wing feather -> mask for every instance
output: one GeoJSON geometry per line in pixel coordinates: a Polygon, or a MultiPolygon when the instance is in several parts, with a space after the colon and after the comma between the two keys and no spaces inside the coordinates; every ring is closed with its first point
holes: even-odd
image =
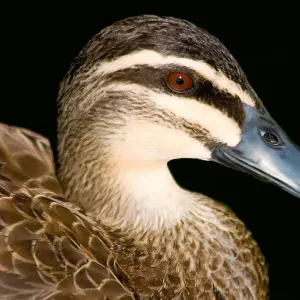
{"type": "Polygon", "coordinates": [[[134,293],[131,289],[125,273],[117,263],[111,250],[111,241],[107,240],[104,233],[99,224],[83,213],[79,208],[64,200],[61,188],[57,179],[53,157],[49,141],[43,137],[25,129],[0,124],[0,298],[8,300],[17,299],[117,299],[134,299],[134,293]]]}

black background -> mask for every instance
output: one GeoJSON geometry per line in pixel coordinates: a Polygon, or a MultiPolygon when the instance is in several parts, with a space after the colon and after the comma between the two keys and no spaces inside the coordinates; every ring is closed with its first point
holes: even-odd
{"type": "MultiPolygon", "coordinates": [[[[150,2],[140,3],[139,7],[126,3],[120,4],[114,2],[96,5],[89,2],[79,5],[74,3],[64,8],[57,5],[32,6],[16,4],[1,9],[1,25],[2,71],[0,122],[11,124],[28,128],[49,137],[54,149],[56,145],[56,96],[59,83],[74,58],[87,41],[102,28],[124,17],[148,13],[185,18],[206,29],[220,39],[238,60],[248,77],[250,82],[271,114],[295,142],[300,146],[298,100],[298,84],[299,74],[295,65],[297,58],[297,27],[300,23],[292,14],[295,8],[289,7],[286,11],[281,7],[273,12],[269,6],[264,12],[262,7],[244,3],[244,6],[220,7],[215,3],[210,7],[205,7],[199,2],[195,3],[185,2],[169,3],[165,9],[150,2]],[[291,53],[296,49],[296,54],[291,53]]],[[[259,244],[269,263],[271,299],[299,299],[298,287],[299,283],[299,217],[300,201],[270,184],[264,183],[247,175],[210,163],[191,161],[179,161],[170,165],[176,179],[184,187],[203,192],[229,205],[246,224],[259,244]]]]}

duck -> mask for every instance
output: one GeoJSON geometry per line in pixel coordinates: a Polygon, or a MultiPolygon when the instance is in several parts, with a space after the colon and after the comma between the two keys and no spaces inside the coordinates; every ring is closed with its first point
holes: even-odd
{"type": "Polygon", "coordinates": [[[300,197],[300,151],[269,113],[252,87],[238,63],[219,39],[189,21],[172,17],[147,15],[124,18],[103,29],[90,40],[78,55],[60,84],[57,100],[58,112],[58,163],[55,164],[49,140],[39,134],[24,128],[0,123],[0,299],[107,299],[111,300],[150,299],[264,300],[269,298],[268,266],[264,256],[249,230],[230,208],[204,194],[188,191],[177,184],[166,164],[171,160],[184,158],[211,161],[265,179],[296,197],[300,197]]]}

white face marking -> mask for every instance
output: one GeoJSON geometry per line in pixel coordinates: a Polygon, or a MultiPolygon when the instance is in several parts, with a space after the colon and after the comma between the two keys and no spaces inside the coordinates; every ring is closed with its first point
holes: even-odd
{"type": "Polygon", "coordinates": [[[217,71],[208,64],[203,61],[169,55],[170,56],[165,56],[153,50],[141,50],[120,57],[112,61],[103,62],[97,69],[97,75],[112,73],[127,68],[133,68],[136,66],[146,64],[155,67],[171,64],[188,67],[211,82],[217,87],[228,92],[233,95],[237,95],[241,100],[243,102],[253,107],[256,105],[254,101],[247,92],[243,91],[241,87],[220,71],[217,71]]]}
{"type": "Polygon", "coordinates": [[[189,158],[205,160],[209,160],[211,156],[211,152],[202,142],[192,138],[184,132],[178,129],[169,128],[163,125],[155,124],[146,121],[134,120],[130,120],[126,122],[126,128],[119,131],[112,139],[112,154],[123,161],[122,165],[132,167],[136,161],[142,160],[145,162],[163,161],[165,163],[172,159],[189,158]]]}
{"type": "Polygon", "coordinates": [[[219,110],[204,103],[183,97],[179,95],[169,95],[162,92],[153,90],[137,84],[131,84],[122,83],[118,84],[113,84],[109,85],[104,88],[105,91],[123,91],[135,93],[138,95],[147,97],[149,101],[153,101],[157,105],[158,109],[167,110],[175,114],[176,116],[181,117],[192,123],[196,124],[209,131],[210,134],[216,139],[230,146],[236,146],[240,140],[241,129],[237,123],[219,110]]]}

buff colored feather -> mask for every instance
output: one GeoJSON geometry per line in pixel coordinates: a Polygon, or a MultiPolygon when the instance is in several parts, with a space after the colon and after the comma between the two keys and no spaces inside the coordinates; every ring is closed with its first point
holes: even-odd
{"type": "Polygon", "coordinates": [[[61,189],[56,177],[49,141],[39,135],[27,130],[0,124],[0,229],[0,291],[1,299],[120,299],[124,300],[133,299],[133,293],[124,273],[116,261],[111,251],[111,242],[105,237],[105,233],[91,218],[86,216],[79,208],[64,201],[61,193],[61,189]]]}

